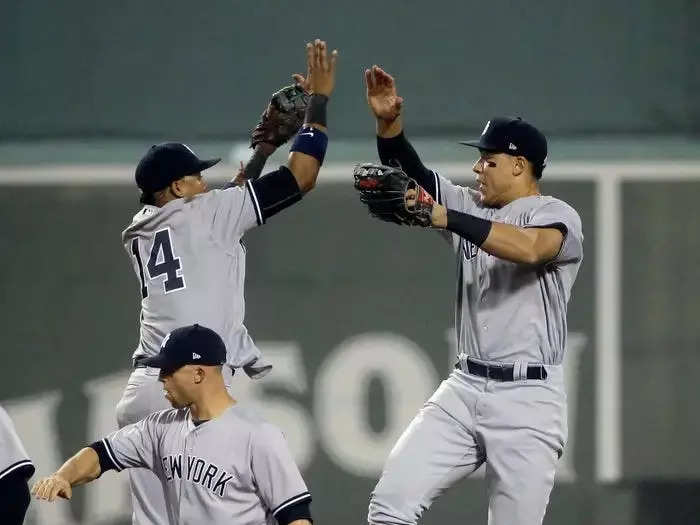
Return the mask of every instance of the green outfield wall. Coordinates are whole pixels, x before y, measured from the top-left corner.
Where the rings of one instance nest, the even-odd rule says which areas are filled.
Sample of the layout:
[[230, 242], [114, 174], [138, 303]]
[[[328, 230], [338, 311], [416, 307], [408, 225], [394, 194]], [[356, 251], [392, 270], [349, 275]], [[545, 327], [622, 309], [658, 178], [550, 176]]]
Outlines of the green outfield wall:
[[331, 105], [333, 134], [350, 138], [371, 132], [362, 86], [362, 69], [377, 62], [395, 74], [406, 103], [406, 119], [414, 133], [426, 136], [479, 131], [491, 115], [509, 113], [524, 115], [550, 134], [633, 133], [698, 133], [700, 118], [698, 57], [700, 6], [690, 0], [621, 0], [513, 2], [413, 1], [404, 0], [335, 2], [313, 0], [294, 2], [215, 0], [196, 4], [183, 0], [118, 2], [5, 0], [0, 21], [0, 57], [2, 61], [0, 140], [90, 136], [199, 139], [244, 137], [257, 120], [270, 93], [288, 81], [291, 73], [304, 70], [304, 42], [318, 36], [340, 50], [339, 74]]
[[[242, 401], [257, 406], [267, 417], [282, 426], [313, 493], [316, 523], [363, 524], [368, 497], [395, 438], [454, 363], [452, 328], [455, 266], [450, 247], [434, 232], [400, 228], [370, 220], [346, 182], [323, 183], [300, 203], [247, 235], [247, 326], [276, 368], [259, 383], [237, 376], [236, 389]], [[700, 461], [696, 452], [700, 429], [694, 416], [698, 399], [700, 286], [695, 276], [700, 262], [697, 214], [688, 213], [700, 199], [699, 180], [669, 182], [631, 181], [621, 183], [622, 222], [621, 267], [621, 474], [613, 483], [598, 480], [597, 411], [597, 273], [600, 269], [597, 215], [599, 191], [592, 180], [545, 181], [544, 191], [562, 197], [579, 211], [584, 224], [585, 256], [570, 306], [566, 368], [570, 407], [570, 438], [545, 523], [578, 525], [689, 524], [697, 517]], [[0, 401], [12, 415], [41, 475], [51, 471], [80, 446], [115, 428], [113, 409], [126, 382], [138, 328], [138, 286], [120, 242], [120, 232], [139, 205], [130, 186], [100, 185], [2, 186], [0, 193], [0, 290], [3, 378], [0, 382]], [[27, 524], [127, 524], [128, 494], [124, 476], [111, 473], [90, 486], [76, 490], [73, 502], [54, 505], [32, 503]], [[486, 487], [478, 474], [454, 487], [426, 514], [425, 523], [486, 523]]]

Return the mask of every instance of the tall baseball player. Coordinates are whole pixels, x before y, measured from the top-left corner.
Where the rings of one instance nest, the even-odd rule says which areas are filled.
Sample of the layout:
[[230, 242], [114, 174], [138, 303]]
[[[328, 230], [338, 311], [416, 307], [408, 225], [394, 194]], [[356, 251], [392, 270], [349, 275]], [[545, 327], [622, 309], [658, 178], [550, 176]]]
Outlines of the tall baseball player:
[[[123, 233], [122, 238], [138, 279], [141, 294], [140, 339], [133, 356], [134, 368], [116, 411], [119, 428], [134, 423], [167, 406], [158, 382], [158, 370], [147, 365], [146, 358], [156, 354], [165, 335], [178, 326], [197, 323], [210, 327], [222, 336], [228, 350], [226, 363], [231, 368], [243, 367], [251, 377], [260, 377], [270, 370], [244, 326], [245, 249], [240, 241], [245, 232], [254, 227], [262, 225], [275, 214], [297, 202], [314, 186], [327, 146], [326, 125], [326, 104], [333, 89], [337, 52], [328, 53], [325, 41], [317, 40], [306, 45], [308, 69], [306, 83], [311, 92], [305, 112], [305, 123], [293, 142], [287, 165], [258, 178], [251, 176], [244, 186], [231, 185], [225, 189], [208, 191], [201, 172], [217, 163], [221, 159], [201, 160], [185, 144], [167, 143], [152, 147], [141, 160], [136, 170], [136, 181], [142, 192], [142, 202], [146, 203]], [[165, 500], [161, 485], [149, 470], [135, 469], [130, 472], [134, 524], [160, 525], [165, 522]], [[228, 385], [231, 372], [227, 366], [223, 374]], [[263, 169], [260, 162], [252, 171]]]
[[441, 229], [451, 241], [458, 264], [455, 321], [458, 353], [456, 368], [427, 402], [396, 443], [387, 460], [382, 476], [371, 496], [368, 519], [371, 524], [414, 524], [444, 490], [485, 463], [488, 492], [488, 521], [490, 525], [533, 525], [542, 523], [554, 480], [555, 468], [567, 439], [566, 404], [562, 365], [567, 333], [566, 308], [583, 257], [581, 221], [576, 211], [562, 200], [540, 194], [539, 183], [546, 161], [547, 139], [533, 126], [518, 118], [494, 118], [487, 123], [479, 140], [461, 143], [478, 148], [481, 156], [473, 166], [479, 191], [455, 185], [424, 166], [403, 133], [401, 110], [403, 100], [397, 93], [394, 79], [377, 66], [366, 71], [367, 101], [377, 120], [377, 147], [383, 166], [363, 165], [355, 169], [355, 184], [371, 213], [382, 220]]
[[2, 519], [2, 523], [9, 525], [22, 525], [30, 500], [28, 481], [35, 472], [34, 465], [29, 458], [10, 418], [6, 411], [0, 406], [0, 507]]
[[226, 348], [220, 336], [212, 330], [196, 324], [176, 329], [168, 334], [159, 353], [144, 360], [147, 366], [159, 369], [166, 397], [173, 408], [157, 412], [136, 423], [128, 425], [83, 449], [65, 463], [56, 473], [37, 482], [31, 490], [37, 498], [52, 501], [59, 497], [71, 499], [72, 487], [97, 479], [105, 470], [140, 467], [149, 469], [157, 476], [165, 494], [167, 517], [161, 524], [262, 525], [311, 525], [310, 495], [280, 431], [240, 405], [227, 392], [221, 367], [228, 362]]

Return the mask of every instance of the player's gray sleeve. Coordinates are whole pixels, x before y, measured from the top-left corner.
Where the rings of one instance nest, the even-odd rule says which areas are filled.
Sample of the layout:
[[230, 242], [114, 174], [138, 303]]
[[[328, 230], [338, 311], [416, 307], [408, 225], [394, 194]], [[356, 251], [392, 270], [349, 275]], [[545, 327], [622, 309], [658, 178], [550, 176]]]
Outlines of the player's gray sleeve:
[[446, 178], [433, 171], [436, 182], [436, 199], [438, 203], [450, 209], [464, 213], [471, 213], [477, 205], [478, 193], [467, 187], [454, 184]]
[[581, 260], [583, 256], [583, 239], [581, 219], [576, 211], [570, 206], [562, 201], [556, 200], [552, 200], [535, 210], [527, 224], [528, 227], [554, 227], [562, 231], [564, 238], [559, 252], [552, 262], [560, 264], [571, 262], [577, 262]]
[[263, 216], [257, 204], [257, 198], [253, 185], [247, 183], [243, 186], [239, 186], [221, 190], [217, 189], [209, 191], [192, 199], [191, 205], [196, 206], [205, 228], [210, 229], [213, 238], [225, 246], [229, 246], [239, 241], [245, 232], [255, 226], [263, 223]]
[[120, 471], [126, 468], [140, 467], [152, 470], [156, 463], [156, 444], [158, 437], [158, 426], [161, 412], [156, 412], [137, 422], [126, 426], [112, 433], [103, 439], [102, 443], [111, 462], [116, 470]]
[[34, 472], [34, 467], [21, 441], [9, 416], [4, 409], [0, 406], [0, 480], [14, 472], [24, 470], [27, 478], [31, 477]]
[[268, 423], [261, 425], [251, 440], [251, 461], [253, 476], [261, 498], [276, 518], [288, 508], [301, 503], [310, 501], [311, 497], [288, 447], [286, 440], [279, 429]]
[[[479, 196], [477, 192], [467, 187], [454, 184], [446, 178], [432, 171], [435, 178], [436, 193], [435, 198], [438, 203], [449, 209], [465, 213], [471, 213], [477, 205]], [[461, 241], [460, 237], [446, 230], [438, 230], [441, 235], [454, 246], [453, 247], [457, 252]]]

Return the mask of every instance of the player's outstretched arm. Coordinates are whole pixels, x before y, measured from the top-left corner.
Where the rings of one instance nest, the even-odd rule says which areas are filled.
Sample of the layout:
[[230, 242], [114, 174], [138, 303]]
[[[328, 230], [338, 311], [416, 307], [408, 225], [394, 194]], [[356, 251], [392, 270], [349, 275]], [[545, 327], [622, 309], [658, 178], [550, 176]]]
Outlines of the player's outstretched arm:
[[311, 93], [308, 79], [301, 74], [297, 73], [292, 74], [293, 84], [284, 87], [273, 93], [257, 124], [251, 132], [251, 147], [255, 151], [244, 167], [243, 163], [234, 179], [224, 187], [241, 186], [249, 179], [254, 180], [260, 176], [267, 160], [277, 148], [285, 143], [299, 131], [305, 119], [305, 111], [308, 106]]
[[317, 39], [312, 43], [306, 43], [306, 49], [308, 73], [307, 78], [309, 89], [312, 93], [306, 112], [304, 125], [297, 135], [292, 147], [288, 160], [287, 167], [292, 173], [302, 193], [310, 191], [315, 185], [319, 170], [324, 158], [328, 142], [326, 110], [328, 100], [334, 89], [336, 63], [338, 54], [337, 50], [328, 53], [326, 42]]
[[87, 447], [81, 450], [62, 465], [59, 470], [50, 476], [41, 479], [34, 484], [32, 488], [32, 494], [38, 499], [42, 499], [52, 502], [58, 498], [71, 499], [72, 495], [72, 487], [92, 481], [101, 475], [101, 470], [98, 456], [94, 449]]
[[227, 183], [223, 188], [224, 189], [236, 186], [243, 186], [248, 179], [254, 180], [259, 177], [268, 159], [277, 148], [273, 145], [265, 143], [259, 143], [254, 148], [253, 154], [245, 165], [241, 162], [240, 167], [234, 179]]
[[404, 99], [398, 95], [394, 78], [377, 65], [374, 65], [370, 68], [365, 70], [366, 101], [376, 120], [376, 128], [377, 136], [386, 139], [398, 136], [403, 130], [401, 113]]
[[437, 189], [435, 175], [425, 167], [417, 153], [403, 132], [402, 117], [403, 98], [398, 96], [395, 79], [380, 67], [375, 65], [365, 71], [366, 99], [369, 107], [376, 119], [377, 143], [378, 154], [383, 165], [399, 167], [422, 186], [435, 198]]
[[473, 215], [448, 209], [436, 203], [433, 206], [431, 219], [433, 227], [446, 229], [468, 240], [489, 254], [513, 262], [527, 264], [542, 264], [553, 260], [560, 251], [565, 236], [559, 229], [539, 227], [525, 228], [495, 221], [491, 221], [477, 217]]

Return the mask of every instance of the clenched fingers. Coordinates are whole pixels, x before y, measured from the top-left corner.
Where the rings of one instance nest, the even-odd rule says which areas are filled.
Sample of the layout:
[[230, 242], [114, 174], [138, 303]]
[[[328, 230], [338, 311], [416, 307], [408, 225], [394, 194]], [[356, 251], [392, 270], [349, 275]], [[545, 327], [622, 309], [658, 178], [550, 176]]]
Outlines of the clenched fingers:
[[51, 502], [55, 501], [57, 497], [61, 496], [70, 499], [72, 495], [71, 488], [69, 484], [62, 480], [52, 476], [52, 477], [45, 478], [34, 484], [32, 492], [37, 499], [42, 499]]
[[43, 478], [34, 484], [32, 490], [32, 494], [38, 499], [42, 499], [47, 500], [49, 496], [51, 488], [51, 478]]

